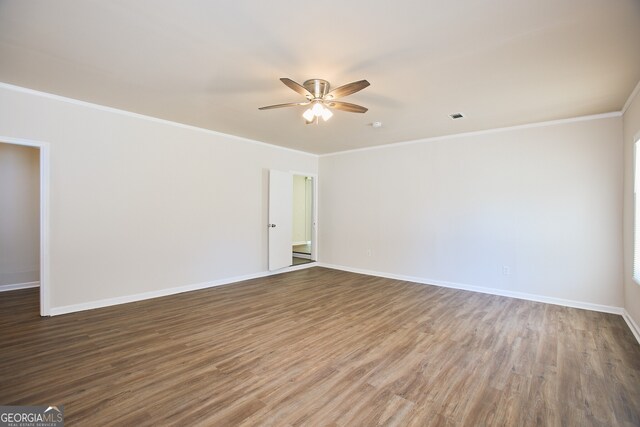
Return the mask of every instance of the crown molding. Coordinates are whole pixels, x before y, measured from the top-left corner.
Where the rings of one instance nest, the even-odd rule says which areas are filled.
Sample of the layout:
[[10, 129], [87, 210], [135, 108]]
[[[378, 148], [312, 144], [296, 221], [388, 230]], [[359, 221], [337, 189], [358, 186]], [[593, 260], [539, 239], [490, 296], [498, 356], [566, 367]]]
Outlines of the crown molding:
[[633, 101], [640, 91], [640, 81], [639, 81], [627, 99], [621, 111], [622, 114], [625, 114], [627, 110], [630, 106]]
[[201, 132], [211, 135], [229, 138], [243, 142], [305, 155], [317, 158], [317, 154], [272, 144], [239, 136], [225, 133], [182, 123], [172, 121], [155, 117], [133, 112], [116, 108], [79, 100], [15, 85], [2, 82], [0, 82], [0, 88], [33, 95], [45, 98], [85, 107], [135, 118], [185, 129]]
[[321, 154], [320, 157], [326, 157], [351, 153], [383, 149], [415, 144], [429, 142], [433, 142], [459, 138], [498, 133], [510, 131], [534, 128], [550, 126], [585, 121], [596, 120], [609, 118], [622, 117], [622, 112], [613, 112], [562, 119], [534, 123], [475, 131], [451, 134], [442, 136], [431, 137], [401, 142], [387, 144], [329, 153]]

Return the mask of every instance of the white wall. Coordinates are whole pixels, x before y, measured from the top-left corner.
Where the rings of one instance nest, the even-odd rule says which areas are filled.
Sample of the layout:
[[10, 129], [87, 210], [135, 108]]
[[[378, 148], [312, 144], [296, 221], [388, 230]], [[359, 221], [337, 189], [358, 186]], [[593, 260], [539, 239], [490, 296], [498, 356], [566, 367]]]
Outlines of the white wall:
[[625, 309], [638, 326], [640, 323], [640, 286], [633, 279], [633, 201], [634, 197], [633, 178], [634, 138], [640, 137], [640, 96], [638, 91], [635, 97], [625, 112], [623, 117], [625, 162], [624, 165], [625, 174], [624, 201], [624, 242], [625, 254], [624, 283]]
[[[320, 157], [320, 262], [419, 278], [429, 281], [507, 290], [617, 307], [623, 306], [622, 241], [623, 118], [617, 117], [415, 143]], [[55, 308], [252, 274], [267, 271], [267, 169], [318, 171], [318, 157], [224, 135], [176, 125], [0, 86], [0, 136], [46, 141], [51, 144], [51, 306]], [[625, 114], [625, 130], [638, 124], [636, 102]], [[628, 298], [626, 309], [638, 313]], [[503, 275], [502, 266], [509, 266], [511, 275]]]
[[[489, 288], [622, 308], [622, 173], [623, 161], [621, 116], [456, 137], [320, 157], [320, 262], [357, 269], [421, 278], [428, 282]], [[510, 275], [503, 274], [503, 266], [509, 267]]]
[[225, 135], [195, 129], [44, 96], [0, 85], [0, 135], [49, 142], [51, 146], [50, 202], [51, 304], [53, 308], [195, 284], [267, 271], [267, 197], [268, 169], [317, 171], [317, 157]]
[[39, 152], [37, 148], [0, 143], [0, 286], [21, 284], [39, 281], [40, 248], [39, 239]]

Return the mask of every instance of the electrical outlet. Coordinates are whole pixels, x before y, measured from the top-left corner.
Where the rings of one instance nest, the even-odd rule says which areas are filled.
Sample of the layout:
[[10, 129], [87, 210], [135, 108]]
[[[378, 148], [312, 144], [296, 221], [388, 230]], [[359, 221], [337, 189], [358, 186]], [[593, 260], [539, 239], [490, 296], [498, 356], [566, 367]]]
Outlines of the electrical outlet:
[[503, 266], [502, 269], [503, 274], [505, 275], [509, 275], [511, 274], [510, 269], [510, 267], [508, 266]]

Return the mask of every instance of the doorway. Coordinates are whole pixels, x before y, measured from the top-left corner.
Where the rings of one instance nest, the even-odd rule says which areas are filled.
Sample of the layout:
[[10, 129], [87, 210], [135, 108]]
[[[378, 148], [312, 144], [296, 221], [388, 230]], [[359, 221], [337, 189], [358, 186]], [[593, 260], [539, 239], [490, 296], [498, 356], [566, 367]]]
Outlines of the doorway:
[[292, 265], [297, 265], [309, 263], [315, 261], [312, 255], [314, 221], [313, 208], [313, 176], [293, 174], [293, 204], [292, 221], [293, 225], [292, 232]]
[[269, 270], [272, 271], [314, 262], [317, 258], [317, 175], [297, 172], [287, 172], [270, 169], [269, 173], [268, 242], [268, 262]]
[[49, 274], [49, 256], [48, 252], [49, 222], [48, 214], [49, 210], [49, 143], [0, 136], [0, 209], [3, 213], [0, 224], [3, 240], [0, 244], [0, 291], [6, 291], [39, 287], [40, 316], [50, 315], [48, 294]]

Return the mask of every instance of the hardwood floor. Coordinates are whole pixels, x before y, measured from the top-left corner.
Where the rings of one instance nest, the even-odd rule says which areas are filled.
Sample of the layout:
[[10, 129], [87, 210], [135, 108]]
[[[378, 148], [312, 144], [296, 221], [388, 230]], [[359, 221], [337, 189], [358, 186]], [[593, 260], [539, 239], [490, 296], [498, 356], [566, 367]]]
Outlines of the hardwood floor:
[[36, 289], [0, 293], [0, 405], [64, 404], [66, 425], [174, 425], [371, 426], [375, 425], [440, 426], [534, 426], [640, 425], [640, 347], [620, 316], [360, 275], [317, 267], [215, 288], [119, 306], [49, 318], [38, 317]]

